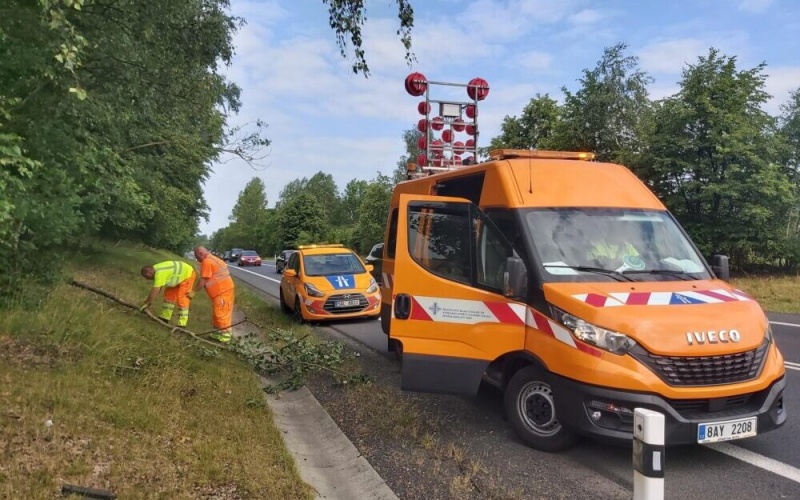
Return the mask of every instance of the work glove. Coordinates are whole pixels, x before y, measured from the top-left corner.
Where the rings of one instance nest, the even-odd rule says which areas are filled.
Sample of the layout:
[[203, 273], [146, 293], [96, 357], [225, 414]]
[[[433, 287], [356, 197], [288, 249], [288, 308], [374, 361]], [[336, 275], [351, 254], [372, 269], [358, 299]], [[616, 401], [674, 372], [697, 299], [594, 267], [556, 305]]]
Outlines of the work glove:
[[148, 308], [148, 304], [144, 303], [146, 304], [142, 304], [139, 308], [139, 312], [143, 312]]
[[190, 300], [194, 298], [196, 292], [192, 291], [191, 291], [187, 293], [187, 296]]

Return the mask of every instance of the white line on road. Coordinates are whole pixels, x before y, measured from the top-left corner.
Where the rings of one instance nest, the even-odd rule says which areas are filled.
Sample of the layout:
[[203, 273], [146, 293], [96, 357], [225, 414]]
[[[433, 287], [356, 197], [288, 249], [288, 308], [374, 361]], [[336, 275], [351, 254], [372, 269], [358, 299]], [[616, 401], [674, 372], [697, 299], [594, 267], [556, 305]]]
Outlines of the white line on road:
[[800, 328], [800, 324], [791, 323], [783, 322], [770, 321], [769, 323], [773, 325], [777, 325], [795, 327]]
[[795, 371], [800, 371], [800, 363], [798, 363], [786, 361], [784, 366], [788, 369], [797, 370]]
[[800, 483], [800, 469], [776, 460], [728, 443], [716, 443], [704, 445], [706, 447], [740, 460], [791, 480]]
[[235, 267], [230, 267], [229, 265], [230, 269], [234, 269], [238, 271], [241, 271], [246, 272], [265, 279], [272, 281], [276, 283], [280, 283], [280, 280], [269, 277], [256, 272], [241, 268]]

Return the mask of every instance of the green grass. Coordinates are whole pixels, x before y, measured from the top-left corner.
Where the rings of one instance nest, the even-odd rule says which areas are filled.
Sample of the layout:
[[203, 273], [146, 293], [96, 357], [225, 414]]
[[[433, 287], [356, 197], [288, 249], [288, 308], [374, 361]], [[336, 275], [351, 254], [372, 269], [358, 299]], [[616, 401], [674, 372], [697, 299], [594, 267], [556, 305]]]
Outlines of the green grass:
[[[37, 304], [21, 304], [0, 313], [0, 498], [54, 498], [63, 483], [109, 489], [122, 498], [310, 498], [313, 492], [300, 479], [267, 406], [260, 403], [263, 396], [256, 375], [234, 356], [201, 346], [103, 298], [62, 283]], [[148, 291], [148, 283], [138, 275], [139, 267], [175, 256], [142, 248], [96, 245], [95, 249], [73, 256], [66, 273], [134, 303], [141, 303]], [[189, 328], [198, 332], [210, 330], [210, 305], [206, 296], [198, 294], [191, 307]]]
[[794, 313], [800, 313], [800, 276], [749, 276], [745, 277], [738, 277], [731, 280], [732, 284], [755, 298], [765, 311], [771, 312]]

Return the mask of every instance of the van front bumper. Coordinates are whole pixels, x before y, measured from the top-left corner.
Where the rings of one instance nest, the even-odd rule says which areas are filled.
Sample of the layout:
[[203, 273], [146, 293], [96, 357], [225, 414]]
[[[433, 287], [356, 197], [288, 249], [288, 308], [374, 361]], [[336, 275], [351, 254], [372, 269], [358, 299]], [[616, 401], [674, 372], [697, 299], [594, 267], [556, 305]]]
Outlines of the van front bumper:
[[786, 412], [783, 402], [783, 394], [786, 384], [785, 377], [781, 377], [765, 389], [757, 392], [721, 398], [681, 400], [669, 400], [658, 395], [626, 391], [593, 386], [556, 375], [551, 373], [551, 386], [554, 392], [558, 421], [582, 434], [615, 440], [632, 440], [633, 412], [635, 408], [645, 408], [662, 413], [665, 417], [665, 444], [672, 445], [697, 443], [698, 424], [728, 421], [757, 416], [757, 430], [759, 434], [778, 428], [786, 422]]

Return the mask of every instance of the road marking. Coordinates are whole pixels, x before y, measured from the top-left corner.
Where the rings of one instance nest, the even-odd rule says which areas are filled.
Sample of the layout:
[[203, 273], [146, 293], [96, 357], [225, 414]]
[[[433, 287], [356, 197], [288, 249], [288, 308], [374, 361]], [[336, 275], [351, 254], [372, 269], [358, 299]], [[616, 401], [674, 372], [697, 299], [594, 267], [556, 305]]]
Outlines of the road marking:
[[234, 269], [238, 271], [241, 271], [249, 273], [254, 275], [274, 282], [280, 284], [280, 280], [269, 277], [256, 272], [241, 268], [235, 267], [230, 267], [230, 269]]
[[756, 453], [744, 448], [727, 443], [714, 443], [703, 445], [708, 448], [719, 452], [774, 473], [791, 480], [800, 483], [800, 469], [771, 458]]
[[800, 363], [790, 362], [786, 361], [785, 364], [785, 368], [793, 370], [800, 371]]
[[783, 322], [769, 321], [770, 324], [777, 325], [785, 326], [794, 327], [800, 328], [800, 324], [791, 323]]

